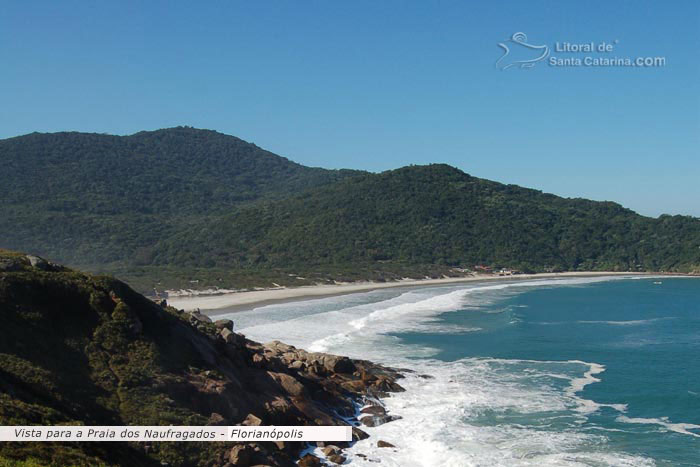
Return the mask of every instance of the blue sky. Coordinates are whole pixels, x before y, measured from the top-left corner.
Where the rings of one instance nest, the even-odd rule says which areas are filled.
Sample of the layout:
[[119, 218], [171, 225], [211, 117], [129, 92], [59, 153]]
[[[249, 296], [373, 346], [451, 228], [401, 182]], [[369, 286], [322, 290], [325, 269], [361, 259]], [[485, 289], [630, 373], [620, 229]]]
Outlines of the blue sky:
[[[345, 167], [379, 171], [410, 164], [445, 162], [480, 177], [537, 188], [560, 195], [617, 201], [643, 214], [655, 216], [662, 213], [700, 215], [700, 1], [653, 2], [632, 0], [585, 2], [543, 1], [481, 2], [446, 1], [114, 2], [5, 2], [0, 17], [0, 138], [38, 131], [72, 130], [121, 134], [180, 125], [208, 128], [238, 136], [303, 164], [333, 168]], [[664, 67], [551, 67], [545, 60], [528, 69], [498, 70], [494, 64], [504, 51], [496, 45], [523, 31], [531, 44], [552, 47], [557, 43], [615, 42], [614, 57], [666, 57]], [[606, 56], [550, 52], [554, 57]]]

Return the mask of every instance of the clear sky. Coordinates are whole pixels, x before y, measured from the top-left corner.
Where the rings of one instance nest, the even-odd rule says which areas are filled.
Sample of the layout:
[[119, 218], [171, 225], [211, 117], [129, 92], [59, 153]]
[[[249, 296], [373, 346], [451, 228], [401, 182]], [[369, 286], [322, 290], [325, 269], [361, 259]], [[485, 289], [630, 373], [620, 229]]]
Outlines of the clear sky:
[[[25, 133], [70, 130], [124, 134], [179, 125], [213, 129], [237, 136], [303, 164], [333, 168], [345, 167], [379, 171], [410, 164], [446, 162], [479, 177], [536, 188], [561, 195], [616, 201], [645, 215], [666, 213], [700, 215], [700, 4], [696, 1], [463, 1], [348, 1], [96, 2], [7, 0], [0, 13], [0, 139]], [[548, 45], [551, 56], [529, 68], [496, 69], [496, 61], [505, 51], [497, 45], [523, 31], [531, 45]], [[665, 67], [552, 67], [548, 59], [586, 57], [665, 57]], [[583, 43], [614, 43], [612, 52], [576, 53], [555, 51], [556, 42]], [[505, 61], [518, 58], [515, 43]]]

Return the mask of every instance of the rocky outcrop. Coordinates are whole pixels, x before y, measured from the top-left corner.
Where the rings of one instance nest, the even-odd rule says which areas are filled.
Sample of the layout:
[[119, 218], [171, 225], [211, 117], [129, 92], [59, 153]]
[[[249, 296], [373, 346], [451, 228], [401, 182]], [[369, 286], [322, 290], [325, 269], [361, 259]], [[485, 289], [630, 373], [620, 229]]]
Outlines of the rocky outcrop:
[[48, 271], [53, 272], [68, 271], [68, 269], [60, 265], [51, 262], [38, 256], [32, 255], [27, 255], [6, 250], [0, 249], [0, 272], [16, 272], [21, 271], [30, 272], [33, 270]]
[[301, 458], [298, 463], [298, 467], [321, 467], [323, 464], [319, 458], [311, 454], [307, 454]]
[[401, 418], [400, 416], [392, 415], [374, 415], [372, 416], [366, 416], [359, 418], [363, 425], [370, 427], [375, 427]]
[[347, 460], [346, 457], [341, 454], [332, 454], [327, 456], [327, 460], [335, 464], [342, 464]]
[[226, 319], [222, 319], [215, 321], [214, 324], [218, 330], [228, 329], [229, 331], [233, 331], [234, 322], [232, 320]]
[[[384, 423], [396, 418], [384, 409], [378, 399], [394, 391], [402, 391], [399, 371], [348, 357], [306, 351], [281, 342], [257, 343], [236, 332], [230, 320], [213, 321], [201, 312], [184, 313], [163, 303], [152, 302], [115, 279], [87, 275], [17, 254], [0, 253], [0, 388], [0, 424], [179, 425], [340, 425], [357, 424], [358, 408], [363, 406], [361, 418]], [[298, 459], [307, 445], [299, 442], [255, 443], [152, 443], [86, 443], [75, 445], [4, 443], [0, 446], [0, 460], [21, 461], [30, 458], [49, 464], [188, 465], [229, 466], [263, 465], [276, 466], [320, 465], [321, 460], [310, 454]], [[321, 443], [326, 461], [339, 464], [346, 460], [342, 449], [370, 435], [353, 425], [353, 442]]]
[[208, 323], [212, 323], [213, 321], [207, 315], [200, 313], [202, 312], [198, 309], [195, 310], [187, 313], [190, 317], [190, 322], [193, 324], [199, 324], [196, 322]]
[[367, 414], [381, 416], [386, 415], [386, 411], [384, 407], [379, 405], [370, 405], [368, 406], [363, 408], [359, 411], [363, 414]]
[[231, 465], [238, 466], [251, 465], [252, 458], [257, 454], [253, 446], [245, 444], [241, 444], [233, 447], [229, 453], [228, 460]]

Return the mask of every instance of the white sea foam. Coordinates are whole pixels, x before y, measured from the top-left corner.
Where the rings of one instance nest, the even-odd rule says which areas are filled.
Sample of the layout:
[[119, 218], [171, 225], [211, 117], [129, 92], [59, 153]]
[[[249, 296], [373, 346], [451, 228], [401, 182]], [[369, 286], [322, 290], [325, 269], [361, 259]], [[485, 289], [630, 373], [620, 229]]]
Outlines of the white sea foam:
[[[654, 465], [650, 460], [605, 449], [605, 435], [580, 430], [581, 421], [603, 407], [624, 411], [625, 406], [607, 406], [581, 397], [581, 392], [587, 385], [597, 383], [605, 367], [596, 363], [577, 361], [549, 361], [473, 358], [450, 362], [429, 359], [438, 349], [405, 344], [392, 334], [398, 332], [480, 332], [476, 327], [449, 327], [435, 318], [445, 312], [479, 313], [486, 311], [483, 307], [524, 288], [563, 285], [576, 286], [607, 279], [599, 278], [577, 278], [562, 280], [536, 280], [524, 282], [418, 289], [400, 293], [387, 291], [265, 307], [243, 317], [238, 312], [231, 317], [243, 326], [242, 332], [253, 339], [265, 341], [279, 339], [300, 347], [372, 360], [389, 365], [412, 368], [418, 373], [409, 375], [400, 383], [408, 390], [383, 400], [389, 411], [404, 418], [378, 427], [363, 427], [372, 437], [346, 450], [352, 465], [383, 466], [549, 466], [612, 465], [633, 466]], [[377, 448], [378, 439], [397, 445], [397, 449]], [[417, 374], [430, 374], [433, 379], [423, 379]]]
[[365, 328], [369, 324], [373, 324], [377, 325], [392, 321], [391, 328], [395, 331], [406, 327], [407, 321], [415, 325], [415, 319], [411, 320], [412, 317], [418, 318], [419, 323], [424, 321], [426, 317], [436, 315], [444, 312], [462, 309], [464, 297], [472, 291], [469, 289], [463, 289], [440, 295], [435, 296], [418, 301], [385, 307], [381, 307], [361, 318], [356, 319], [349, 322], [350, 326], [358, 330]]
[[[394, 291], [379, 291], [280, 305], [261, 307], [248, 313], [237, 313], [221, 316], [234, 320], [244, 334], [256, 340], [265, 341], [280, 339], [293, 345], [329, 350], [327, 337], [335, 336], [330, 340], [347, 343], [336, 350], [348, 352], [352, 356], [363, 357], [354, 351], [361, 347], [353, 339], [374, 341], [371, 334], [377, 335], [393, 332], [450, 332], [444, 325], [436, 323], [430, 319], [440, 314], [472, 307], [478, 311], [478, 307], [488, 305], [493, 299], [501, 299], [510, 292], [526, 288], [560, 285], [575, 286], [610, 280], [619, 280], [619, 277], [596, 277], [592, 278], [544, 279], [508, 283], [467, 285], [447, 287], [425, 287], [398, 294]], [[474, 328], [452, 329], [456, 332], [472, 332]], [[506, 308], [498, 311], [510, 311]]]
[[606, 404], [598, 403], [594, 401], [577, 397], [576, 394], [584, 389], [587, 385], [601, 381], [593, 375], [605, 372], [605, 366], [595, 363], [590, 363], [576, 360], [572, 360], [568, 363], [575, 363], [588, 366], [589, 368], [581, 377], [572, 379], [569, 386], [565, 391], [572, 397], [577, 398], [580, 404], [576, 410], [581, 413], [588, 414], [596, 411], [603, 407], [608, 407], [618, 411], [623, 412], [627, 410], [627, 404]]
[[[482, 359], [464, 359], [449, 363], [430, 360], [416, 363], [415, 369], [432, 375], [433, 379], [426, 380], [410, 375], [402, 383], [408, 390], [385, 400], [387, 409], [405, 418], [374, 428], [363, 428], [371, 434], [370, 440], [355, 445], [349, 451], [353, 465], [374, 465], [373, 460], [381, 459], [382, 465], [395, 466], [475, 466], [480, 465], [513, 466], [654, 465], [651, 460], [604, 450], [605, 437], [575, 430], [577, 415], [571, 415], [571, 410], [580, 404], [577, 398], [549, 383], [547, 379], [574, 380], [579, 362], [542, 362], [522, 360]], [[396, 451], [376, 447], [376, 441], [381, 439], [396, 445]], [[532, 370], [518, 372], [519, 368]], [[551, 368], [561, 372], [550, 373]], [[360, 452], [369, 458], [359, 457]]]
[[665, 317], [663, 318], [658, 318], [638, 320], [616, 321], [590, 320], [592, 321], [576, 321], [576, 323], [583, 324], [602, 324], [622, 326], [631, 326], [651, 324], [652, 323], [665, 320], [674, 319], [673, 317]]
[[700, 430], [700, 425], [685, 423], [674, 423], [670, 421], [668, 417], [654, 418], [632, 418], [625, 416], [620, 416], [616, 418], [616, 420], [623, 423], [634, 424], [642, 424], [659, 425], [669, 431], [700, 438], [700, 434], [689, 431], [690, 430]]
[[[620, 321], [608, 320], [580, 320], [573, 322], [577, 324], [594, 324], [620, 326], [633, 326], [646, 325], [661, 321], [675, 319], [675, 317], [664, 317], [660, 318], [656, 318], [636, 320], [624, 320]], [[548, 322], [532, 322], [532, 324], [545, 325], [571, 325], [571, 321], [552, 321]]]

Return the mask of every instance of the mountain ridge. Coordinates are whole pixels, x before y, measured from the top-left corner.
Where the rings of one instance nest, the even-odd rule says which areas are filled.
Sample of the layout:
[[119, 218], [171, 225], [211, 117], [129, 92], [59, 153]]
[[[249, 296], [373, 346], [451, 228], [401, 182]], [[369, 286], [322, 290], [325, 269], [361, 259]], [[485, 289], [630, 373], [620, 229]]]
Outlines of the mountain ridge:
[[181, 286], [241, 288], [277, 284], [294, 285], [327, 281], [437, 276], [479, 264], [537, 272], [547, 270], [694, 271], [700, 269], [700, 219], [689, 216], [644, 217], [614, 202], [561, 197], [534, 189], [477, 178], [446, 164], [408, 166], [379, 173], [306, 167], [234, 137], [210, 130], [178, 127], [119, 136], [71, 132], [27, 135], [0, 141], [0, 197], [0, 247], [31, 251], [83, 269], [115, 273], [144, 291], [155, 287]]
[[[251, 243], [239, 249], [244, 252], [257, 251], [257, 258], [276, 266], [309, 262], [309, 258], [318, 259], [317, 266], [327, 262], [351, 262], [360, 258], [367, 262], [392, 260], [418, 264], [471, 265], [487, 262], [537, 271], [547, 267], [564, 270], [669, 270], [679, 265], [672, 254], [667, 262], [651, 254], [662, 247], [661, 242], [680, 242], [676, 246], [685, 245], [691, 265], [700, 260], [700, 255], [689, 247], [700, 245], [700, 222], [695, 218], [675, 217], [645, 218], [615, 203], [563, 198], [533, 190], [477, 178], [444, 164], [425, 166], [413, 166], [380, 173], [354, 177], [273, 203], [252, 207], [243, 207], [195, 232], [197, 226], [174, 247], [183, 255], [197, 245], [206, 245], [210, 250], [193, 254], [222, 258], [238, 244]], [[672, 234], [675, 227], [688, 227], [691, 239], [678, 238]], [[652, 248], [642, 245], [656, 235], [660, 237]], [[623, 246], [617, 245], [615, 237], [627, 240]], [[625, 250], [609, 255], [611, 247]], [[270, 257], [276, 255], [280, 260], [270, 262]], [[222, 246], [217, 250], [211, 250], [217, 243]]]

